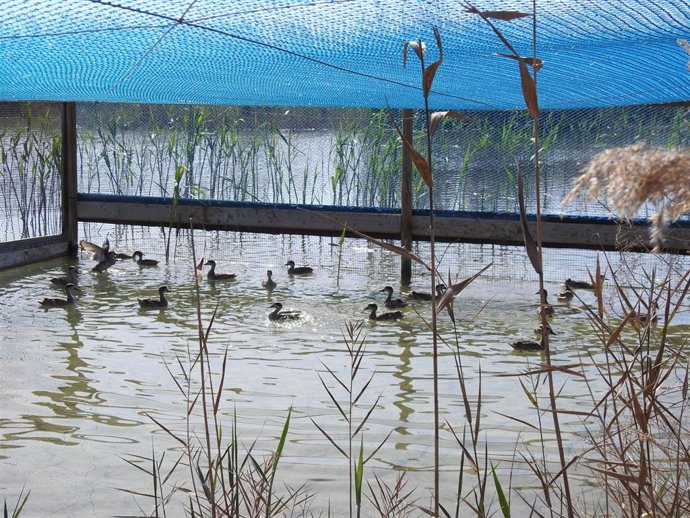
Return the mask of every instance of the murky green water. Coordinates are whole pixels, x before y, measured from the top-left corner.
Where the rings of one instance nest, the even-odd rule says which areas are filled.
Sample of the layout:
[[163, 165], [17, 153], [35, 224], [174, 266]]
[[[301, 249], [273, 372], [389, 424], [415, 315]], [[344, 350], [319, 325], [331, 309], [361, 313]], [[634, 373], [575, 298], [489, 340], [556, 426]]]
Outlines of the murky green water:
[[[148, 492], [152, 480], [125, 462], [122, 457], [160, 455], [175, 442], [148, 418], [152, 416], [174, 431], [184, 431], [186, 404], [168, 370], [179, 377], [178, 359], [185, 366], [198, 348], [192, 258], [187, 233], [171, 240], [176, 257], [165, 265], [161, 231], [91, 226], [84, 236], [100, 244], [107, 233], [113, 248], [130, 253], [139, 248], [162, 263], [156, 268], [141, 268], [132, 261], [121, 261], [101, 276], [89, 271], [93, 264], [85, 253], [76, 260], [52, 261], [0, 273], [0, 494], [12, 501], [24, 486], [31, 491], [27, 515], [83, 516], [137, 514], [135, 499], [116, 488]], [[345, 441], [347, 427], [321, 384], [320, 377], [343, 398], [325, 367], [345, 378], [349, 361], [343, 337], [345, 323], [367, 317], [363, 309], [371, 301], [383, 302], [382, 286], [390, 284], [401, 298], [398, 258], [359, 241], [348, 241], [342, 253], [331, 239], [195, 232], [197, 254], [217, 260], [219, 272], [236, 272], [236, 282], [201, 283], [201, 301], [204, 326], [218, 307], [209, 342], [216, 373], [227, 348], [228, 363], [220, 414], [229, 436], [234, 413], [242, 444], [262, 453], [274, 449], [289, 407], [294, 408], [290, 431], [279, 474], [294, 486], [304, 482], [315, 495], [314, 509], [343, 509], [347, 499], [347, 462], [314, 426], [312, 419], [340, 441]], [[470, 394], [477, 395], [480, 367], [482, 374], [482, 437], [487, 441], [492, 462], [507, 471], [517, 445], [536, 444], [537, 437], [528, 428], [499, 415], [499, 411], [536, 423], [536, 416], [516, 377], [504, 377], [539, 363], [540, 355], [513, 352], [509, 341], [530, 337], [536, 321], [536, 283], [520, 248], [441, 245], [442, 271], [465, 278], [493, 260], [495, 265], [461, 295], [458, 304], [458, 342]], [[386, 444], [369, 463], [367, 473], [393, 477], [393, 469], [407, 469], [420, 501], [426, 503], [432, 483], [433, 441], [431, 335], [425, 324], [431, 310], [423, 303], [410, 303], [401, 322], [366, 322], [366, 355], [359, 377], [361, 383], [373, 375], [357, 418], [380, 397], [364, 433], [365, 447], [370, 452], [390, 433]], [[453, 501], [460, 450], [447, 425], [462, 433], [463, 409], [451, 347], [440, 346], [440, 404], [444, 423], [441, 456], [445, 502]], [[551, 340], [556, 364], [589, 363], [601, 353], [578, 302], [558, 310], [552, 324], [558, 334]], [[547, 288], [555, 294], [565, 277], [586, 279], [586, 268], [594, 266], [595, 253], [562, 251], [547, 253]], [[63, 274], [69, 264], [78, 264], [82, 291], [75, 307], [41, 309], [37, 300], [61, 295], [49, 279]], [[562, 405], [573, 410], [591, 407], [585, 378], [569, 378], [561, 393]], [[170, 287], [170, 306], [164, 310], [140, 311], [136, 298], [154, 296], [162, 283]], [[299, 322], [279, 323], [268, 321], [269, 304], [278, 301], [305, 314]], [[566, 417], [570, 454], [582, 447], [580, 419]], [[316, 268], [311, 276], [289, 278], [283, 265], [289, 259]], [[259, 285], [267, 269], [273, 269], [278, 286], [270, 295]], [[687, 337], [690, 319], [687, 311], [680, 314], [673, 332]], [[514, 485], [536, 486], [525, 469], [515, 469]], [[416, 266], [413, 288], [428, 291], [429, 278]], [[453, 327], [444, 314], [440, 320], [442, 335], [455, 344]], [[596, 388], [598, 381], [586, 365], [587, 380]], [[630, 255], [642, 264], [649, 266], [653, 259]], [[548, 442], [546, 451], [553, 456], [555, 446]], [[136, 500], [149, 511], [146, 499]], [[197, 416], [191, 418], [201, 434]]]

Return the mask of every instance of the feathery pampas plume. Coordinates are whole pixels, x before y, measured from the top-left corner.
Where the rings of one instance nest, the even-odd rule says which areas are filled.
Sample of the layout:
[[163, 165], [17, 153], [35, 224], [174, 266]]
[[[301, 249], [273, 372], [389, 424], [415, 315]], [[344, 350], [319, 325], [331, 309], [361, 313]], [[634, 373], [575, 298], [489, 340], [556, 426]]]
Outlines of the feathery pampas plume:
[[690, 155], [688, 150], [656, 148], [639, 143], [626, 147], [609, 149], [598, 154], [584, 167], [573, 188], [562, 201], [564, 205], [570, 204], [579, 192], [585, 192], [585, 199], [596, 199], [604, 192], [611, 207], [621, 218], [631, 219], [646, 201], [658, 206], [658, 212], [651, 217], [650, 239], [657, 252], [662, 246], [665, 226], [685, 213], [690, 212]]

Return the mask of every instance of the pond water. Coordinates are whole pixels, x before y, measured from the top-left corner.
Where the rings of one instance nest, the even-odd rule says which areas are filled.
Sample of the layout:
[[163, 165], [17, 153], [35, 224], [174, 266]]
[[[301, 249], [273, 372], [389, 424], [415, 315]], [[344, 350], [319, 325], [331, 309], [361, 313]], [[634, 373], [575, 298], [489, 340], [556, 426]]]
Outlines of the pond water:
[[[155, 268], [140, 268], [132, 260], [120, 261], [103, 275], [89, 272], [94, 263], [82, 252], [77, 259], [56, 260], [0, 272], [0, 495], [13, 502], [23, 488], [32, 491], [25, 512], [32, 516], [132, 515], [152, 509], [151, 502], [118, 489], [149, 493], [152, 479], [124, 460], [161, 454], [177, 445], [149, 416], [178, 433], [185, 432], [186, 403], [172, 376], [182, 383], [180, 370], [198, 350], [192, 250], [187, 232], [171, 239], [172, 260], [166, 265], [161, 230], [85, 225], [81, 236], [100, 244], [107, 235], [113, 249], [130, 253], [137, 249], [162, 262]], [[330, 506], [338, 517], [347, 513], [347, 462], [314, 425], [314, 421], [343, 445], [348, 430], [322, 384], [321, 377], [341, 402], [344, 396], [326, 368], [346, 379], [350, 361], [343, 336], [345, 324], [366, 318], [364, 307], [373, 300], [383, 305], [382, 287], [390, 284], [400, 298], [412, 289], [428, 291], [429, 277], [416, 265], [411, 289], [399, 286], [399, 258], [361, 241], [347, 240], [342, 250], [329, 238], [194, 232], [196, 255], [217, 260], [219, 272], [234, 271], [237, 281], [200, 284], [201, 314], [205, 327], [218, 308], [209, 337], [212, 370], [218, 375], [226, 348], [229, 356], [219, 415], [229, 439], [234, 415], [242, 448], [253, 446], [258, 459], [274, 449], [290, 407], [293, 416], [278, 478], [294, 486], [304, 483], [315, 496], [311, 507], [317, 514]], [[487, 442], [490, 458], [506, 481], [516, 447], [540, 448], [535, 433], [498, 413], [509, 414], [534, 423], [537, 417], [516, 377], [508, 377], [540, 362], [540, 353], [515, 353], [508, 342], [531, 337], [536, 322], [537, 284], [521, 248], [485, 246], [439, 245], [442, 272], [450, 272], [454, 279], [468, 277], [493, 261], [494, 265], [460, 295], [456, 308], [459, 350], [473, 403], [482, 371], [482, 440]], [[368, 406], [377, 403], [364, 432], [364, 448], [370, 453], [390, 434], [383, 447], [372, 457], [365, 474], [373, 486], [375, 473], [391, 482], [396, 472], [406, 469], [420, 503], [427, 504], [432, 485], [433, 439], [431, 336], [425, 323], [431, 312], [425, 303], [410, 303], [401, 322], [365, 322], [366, 354], [356, 381], [362, 386], [373, 375], [356, 416], [361, 420]], [[552, 338], [553, 362], [560, 364], [584, 363], [585, 378], [558, 378], [563, 406], [572, 409], [591, 408], [586, 380], [597, 390], [598, 381], [588, 365], [602, 353], [579, 302], [558, 309], [552, 323], [557, 335]], [[448, 427], [462, 434], [464, 419], [452, 348], [442, 344], [439, 366], [440, 407], [444, 424], [441, 456], [444, 503], [454, 502], [460, 450]], [[591, 252], [551, 251], [546, 254], [548, 291], [556, 293], [565, 277], [585, 279], [597, 255]], [[42, 309], [37, 301], [61, 294], [49, 281], [73, 264], [79, 266], [81, 291], [75, 307]], [[277, 301], [304, 313], [300, 321], [285, 323], [268, 321], [269, 305]], [[155, 296], [162, 283], [171, 288], [169, 308], [141, 311], [136, 298]], [[569, 456], [583, 448], [583, 423], [576, 417], [565, 419]], [[284, 265], [288, 259], [315, 267], [313, 275], [288, 278]], [[537, 487], [534, 478], [520, 466], [514, 468], [513, 486]], [[687, 310], [680, 314], [671, 331], [687, 338], [690, 320]], [[441, 335], [454, 344], [454, 328], [444, 312], [439, 318]], [[634, 272], [653, 265], [654, 257], [629, 255]], [[271, 294], [260, 287], [267, 269], [273, 269], [278, 286]], [[184, 483], [189, 472], [180, 468], [169, 482]], [[551, 461], [556, 460], [553, 440], [544, 445]], [[198, 415], [190, 417], [195, 430], [203, 436]], [[169, 453], [166, 470], [177, 455]], [[427, 258], [426, 245], [416, 251]], [[586, 302], [592, 301], [588, 292], [581, 293]]]

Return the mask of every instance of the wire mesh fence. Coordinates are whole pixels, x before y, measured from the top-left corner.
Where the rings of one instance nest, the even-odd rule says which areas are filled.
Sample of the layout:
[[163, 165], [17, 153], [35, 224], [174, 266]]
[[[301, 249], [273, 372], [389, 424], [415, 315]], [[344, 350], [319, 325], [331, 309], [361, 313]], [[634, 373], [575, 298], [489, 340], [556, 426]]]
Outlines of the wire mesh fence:
[[61, 232], [61, 118], [61, 105], [54, 103], [0, 103], [0, 242], [57, 234]]
[[[218, 200], [397, 208], [400, 204], [401, 141], [392, 121], [400, 119], [400, 111], [349, 109], [111, 105], [107, 104], [80, 104], [78, 109], [80, 190], [84, 192], [152, 196], [173, 196], [177, 191], [181, 197]], [[437, 198], [434, 205], [441, 210], [465, 210], [487, 212], [517, 212], [516, 174], [519, 167], [527, 177], [531, 174], [532, 126], [529, 115], [523, 112], [468, 112], [475, 122], [447, 121], [435, 134], [432, 144]], [[606, 215], [605, 199], [601, 207], [561, 206], [561, 200], [570, 189], [580, 166], [600, 150], [641, 141], [660, 146], [688, 145], [688, 109], [676, 106], [647, 106], [567, 111], [545, 111], [540, 122], [544, 214]], [[417, 209], [429, 206], [421, 181], [415, 183], [414, 204]], [[415, 113], [415, 139], [421, 150], [424, 140], [423, 113]]]
[[[287, 204], [399, 208], [401, 188], [401, 142], [393, 121], [400, 125], [401, 112], [388, 110], [311, 108], [240, 107], [82, 103], [77, 106], [77, 160], [79, 193], [89, 193]], [[527, 211], [536, 212], [532, 163], [532, 124], [526, 112], [468, 112], [473, 122], [445, 121], [434, 135], [432, 145], [435, 182], [435, 207], [441, 210], [505, 213], [518, 213], [516, 174], [520, 169], [526, 177]], [[542, 213], [555, 215], [608, 216], [607, 202], [563, 206], [561, 202], [584, 164], [598, 151], [642, 141], [661, 147], [688, 146], [689, 109], [682, 106], [640, 106], [566, 111], [545, 111], [541, 117]], [[4, 241], [60, 232], [60, 132], [59, 105], [41, 104], [7, 104], [0, 114], [2, 129], [2, 181]], [[413, 192], [415, 209], [428, 208], [428, 192], [416, 175]], [[423, 113], [415, 112], [414, 140], [423, 150], [424, 136]], [[655, 208], [645, 204], [638, 215], [646, 218]]]

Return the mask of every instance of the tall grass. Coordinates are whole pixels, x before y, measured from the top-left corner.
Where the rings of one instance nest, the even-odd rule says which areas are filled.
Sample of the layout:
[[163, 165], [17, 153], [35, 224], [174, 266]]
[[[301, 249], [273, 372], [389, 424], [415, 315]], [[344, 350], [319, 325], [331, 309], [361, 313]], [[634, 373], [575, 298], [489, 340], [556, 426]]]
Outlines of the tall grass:
[[627, 270], [624, 275], [611, 275], [619, 313], [606, 313], [601, 283], [596, 288], [596, 306], [586, 307], [593, 331], [600, 340], [605, 357], [604, 363], [593, 362], [607, 389], [602, 396], [591, 389], [593, 424], [586, 427], [591, 447], [584, 457], [585, 464], [600, 481], [605, 494], [601, 507], [606, 516], [639, 517], [681, 517], [690, 514], [690, 500], [687, 492], [690, 485], [690, 422], [687, 418], [689, 373], [688, 349], [690, 345], [687, 335], [679, 340], [668, 333], [677, 315], [685, 310], [690, 284], [690, 271], [676, 273], [671, 263], [666, 272], [658, 278], [656, 271]]

